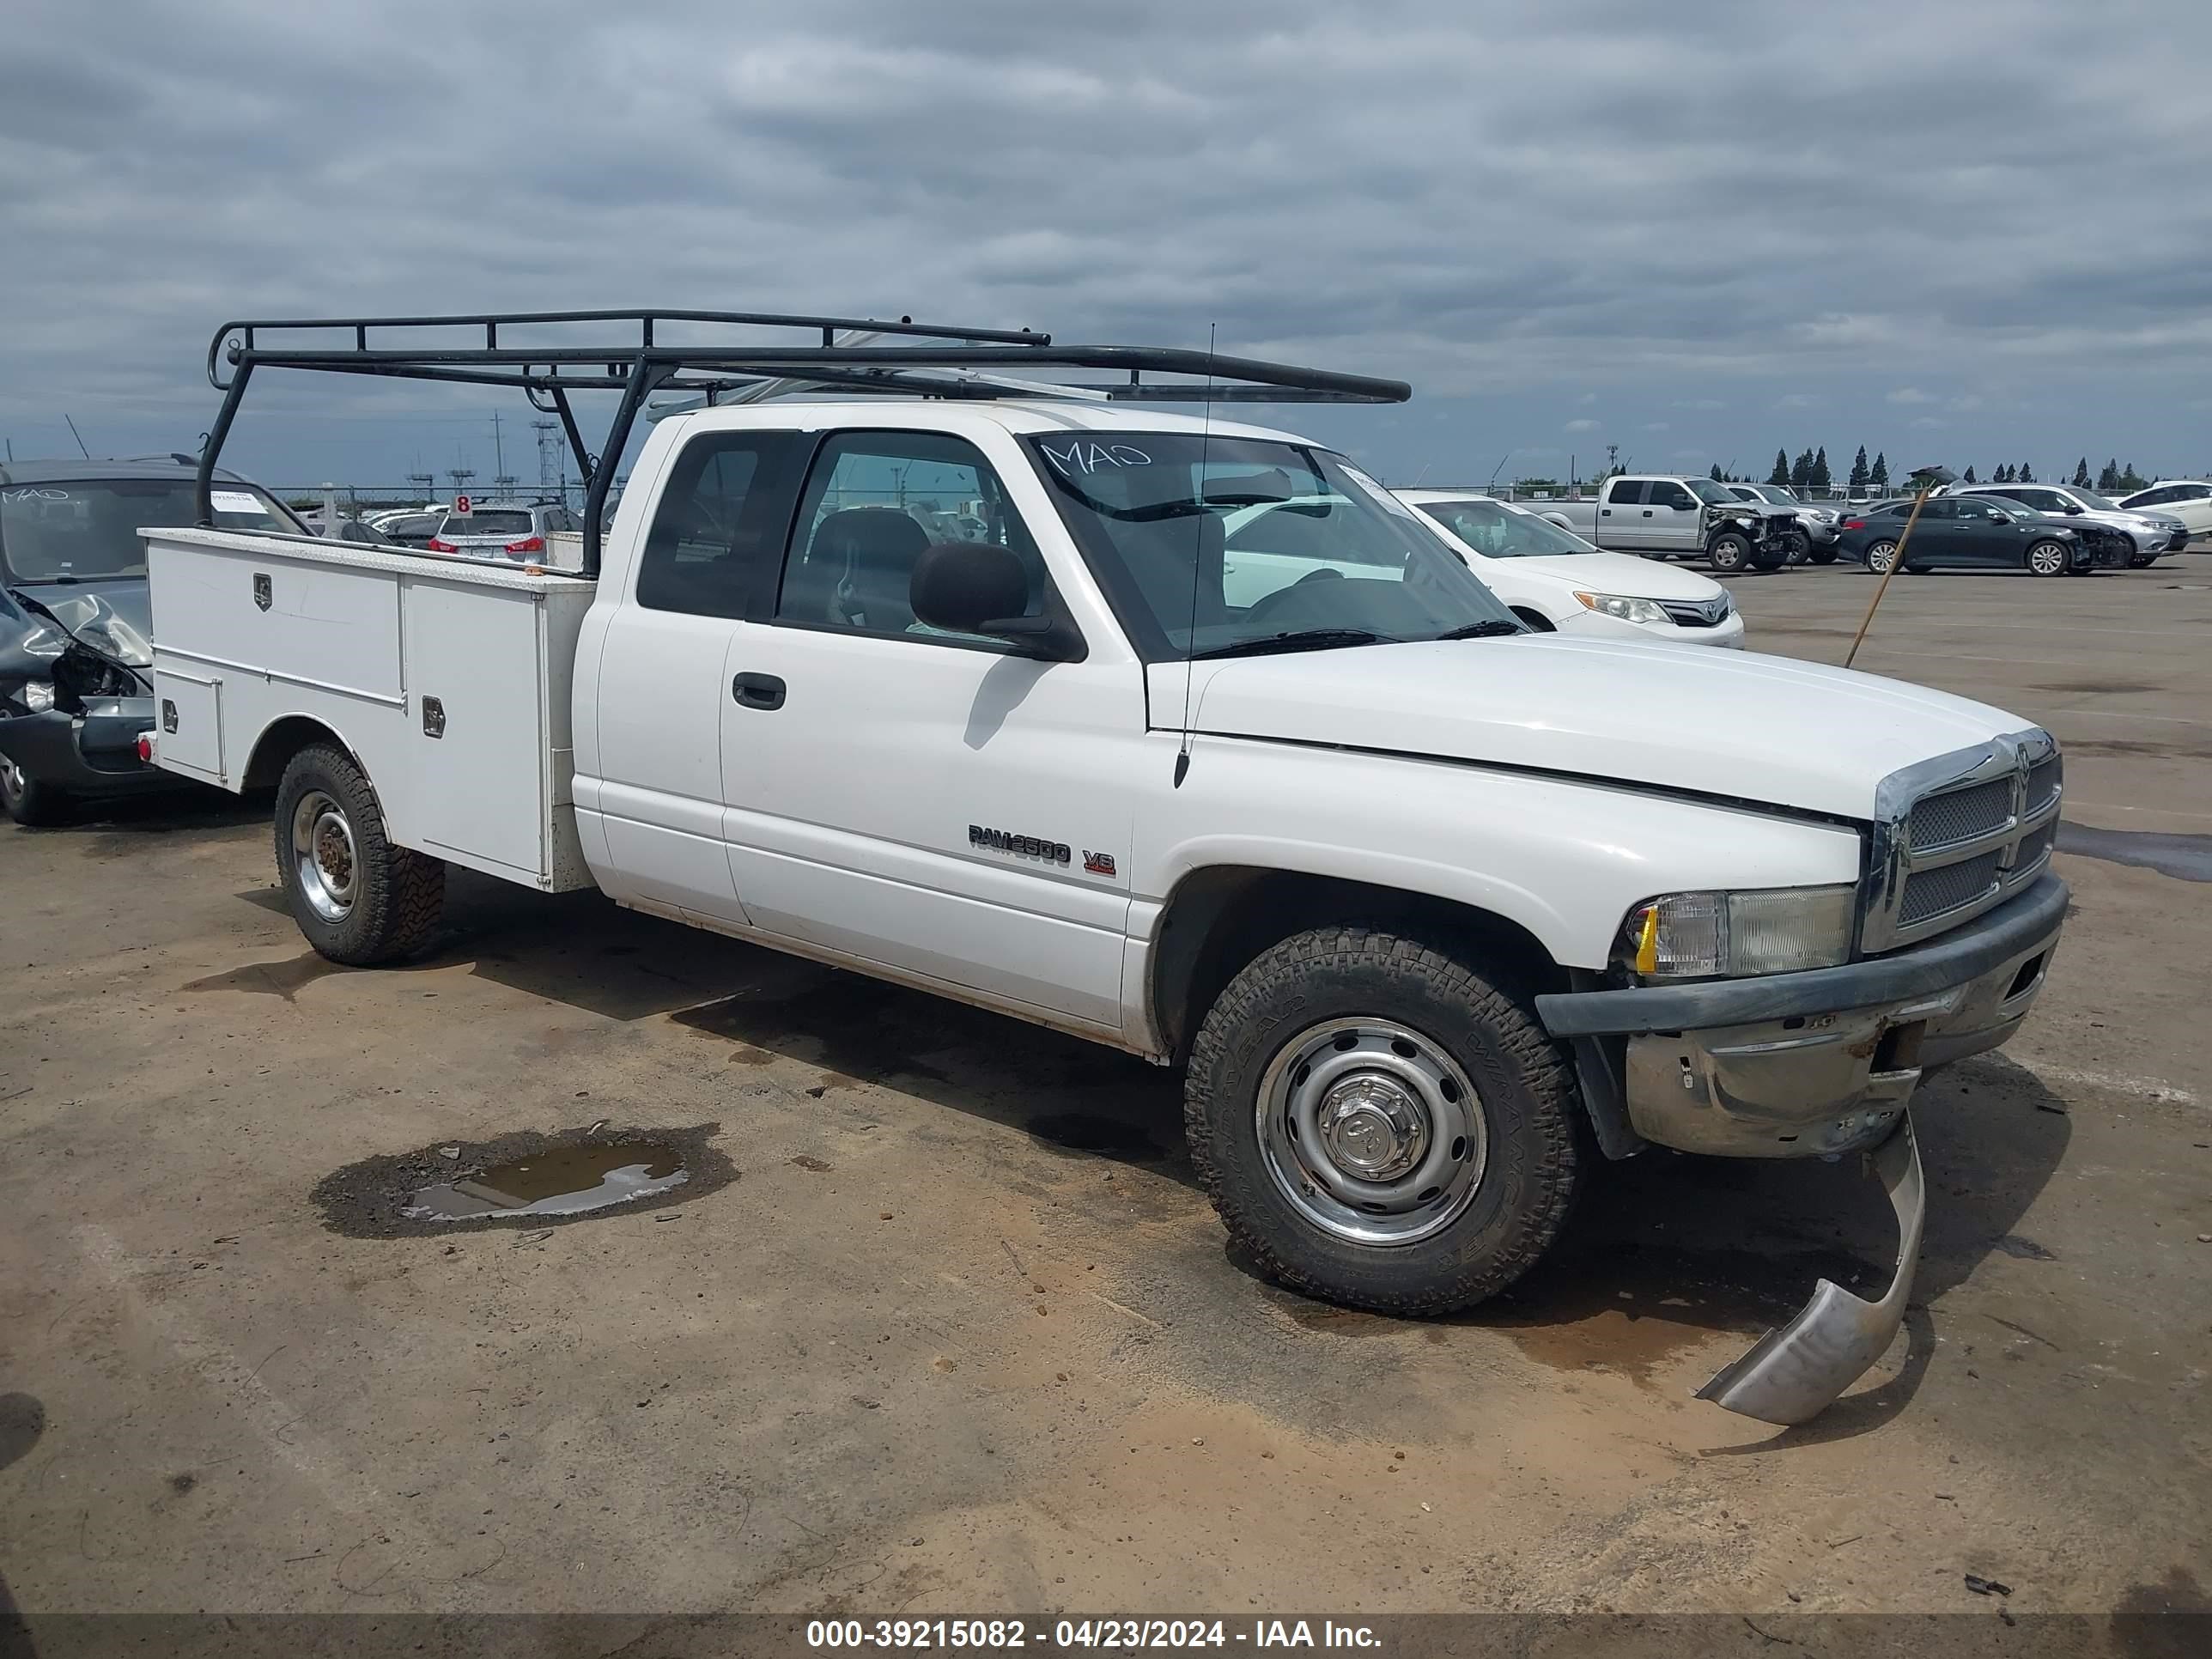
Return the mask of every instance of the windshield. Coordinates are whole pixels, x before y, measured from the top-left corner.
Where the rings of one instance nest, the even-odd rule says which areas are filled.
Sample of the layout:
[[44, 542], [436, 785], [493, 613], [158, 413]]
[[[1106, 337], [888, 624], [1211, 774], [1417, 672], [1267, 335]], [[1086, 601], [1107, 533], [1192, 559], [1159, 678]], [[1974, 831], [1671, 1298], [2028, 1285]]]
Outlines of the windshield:
[[532, 532], [532, 518], [528, 510], [495, 511], [478, 508], [467, 517], [450, 513], [444, 520], [440, 534], [441, 539], [452, 540], [459, 538], [527, 538]]
[[1787, 489], [1780, 486], [1768, 484], [1740, 486], [1751, 491], [1757, 498], [1776, 505], [1794, 506], [1798, 504], [1794, 494]]
[[[145, 576], [145, 549], [137, 532], [141, 526], [187, 526], [198, 520], [191, 478], [84, 481], [0, 487], [0, 561], [10, 579], [22, 583], [64, 583]], [[258, 490], [245, 484], [217, 482], [211, 490], [216, 528], [296, 533], [301, 527]]]
[[1521, 631], [1507, 611], [1418, 515], [1338, 455], [1304, 445], [1187, 433], [1083, 433], [1035, 436], [1025, 441], [1064, 520], [1146, 660], [1182, 659], [1311, 632], [1315, 647], [1436, 639], [1465, 630]]
[[2077, 501], [2093, 510], [2116, 511], [2120, 510], [2115, 502], [2110, 499], [2086, 489], [2076, 488], [2070, 492]]
[[1489, 499], [1419, 502], [1419, 510], [1440, 524], [1462, 543], [1485, 557], [1497, 558], [1584, 554], [1600, 550], [1589, 543], [1536, 514], [1515, 511]]
[[1739, 499], [1721, 484], [1703, 479], [1686, 480], [1688, 488], [1704, 502], [1727, 505], [1735, 503]]

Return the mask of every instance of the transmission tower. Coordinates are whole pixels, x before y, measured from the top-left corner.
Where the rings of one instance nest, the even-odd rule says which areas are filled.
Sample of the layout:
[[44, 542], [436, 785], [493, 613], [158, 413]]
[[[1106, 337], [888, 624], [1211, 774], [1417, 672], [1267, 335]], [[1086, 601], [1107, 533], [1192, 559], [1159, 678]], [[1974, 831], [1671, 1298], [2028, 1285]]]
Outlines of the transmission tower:
[[409, 482], [417, 486], [419, 492], [426, 501], [434, 498], [435, 475], [428, 471], [415, 471], [406, 475]]
[[564, 481], [561, 466], [560, 428], [553, 420], [537, 420], [531, 423], [535, 433], [538, 459], [538, 489], [541, 495], [551, 498], [562, 490]]
[[466, 484], [477, 475], [473, 468], [456, 467], [447, 470], [446, 477], [452, 480], [456, 495], [466, 493]]

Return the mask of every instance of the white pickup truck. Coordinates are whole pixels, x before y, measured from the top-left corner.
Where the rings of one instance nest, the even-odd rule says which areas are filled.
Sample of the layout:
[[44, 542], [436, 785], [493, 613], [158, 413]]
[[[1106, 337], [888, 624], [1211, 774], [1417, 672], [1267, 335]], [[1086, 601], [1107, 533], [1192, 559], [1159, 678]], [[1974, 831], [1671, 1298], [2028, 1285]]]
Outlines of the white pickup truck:
[[[2047, 870], [2061, 788], [2054, 741], [2014, 715], [1930, 690], [1790, 660], [1527, 631], [1410, 511], [1338, 453], [1285, 431], [1158, 412], [1128, 398], [1403, 396], [1393, 384], [1139, 348], [948, 347], [945, 368], [825, 344], [807, 358], [724, 353], [696, 374], [817, 380], [842, 394], [696, 409], [659, 422], [600, 546], [596, 477], [583, 576], [221, 528], [149, 529], [160, 765], [232, 790], [274, 786], [276, 859], [289, 907], [315, 950], [347, 964], [386, 963], [431, 944], [449, 864], [553, 891], [595, 885], [620, 904], [1003, 1012], [1184, 1068], [1191, 1156], [1224, 1223], [1285, 1283], [1320, 1297], [1407, 1315], [1465, 1308], [1510, 1285], [1553, 1242], [1588, 1160], [1646, 1148], [1783, 1159], [1871, 1150], [1905, 1236], [1890, 1293], [1868, 1303], [1832, 1285], [1701, 1391], [1733, 1409], [1786, 1423], [1819, 1412], [1888, 1346], [1909, 1292], [1923, 1203], [1906, 1105], [1925, 1069], [2004, 1042], [2044, 985], [2068, 896]], [[641, 391], [691, 362], [597, 346], [592, 372]], [[338, 366], [246, 338], [210, 457], [252, 368]], [[950, 502], [981, 523], [980, 539], [933, 540], [924, 522]], [[1225, 520], [1264, 503], [1281, 539], [1224, 535]], [[532, 368], [532, 392], [605, 382]], [[1128, 364], [1129, 383], [1073, 380], [1073, 369]], [[1137, 380], [1204, 362], [1206, 384]]]
[[1620, 475], [1606, 478], [1593, 498], [1547, 503], [1543, 509], [1605, 550], [1660, 558], [1705, 559], [1715, 572], [1733, 575], [1748, 568], [1773, 569], [1804, 556], [1808, 542], [1796, 510], [1760, 501], [1745, 501], [1728, 487], [1693, 475]]

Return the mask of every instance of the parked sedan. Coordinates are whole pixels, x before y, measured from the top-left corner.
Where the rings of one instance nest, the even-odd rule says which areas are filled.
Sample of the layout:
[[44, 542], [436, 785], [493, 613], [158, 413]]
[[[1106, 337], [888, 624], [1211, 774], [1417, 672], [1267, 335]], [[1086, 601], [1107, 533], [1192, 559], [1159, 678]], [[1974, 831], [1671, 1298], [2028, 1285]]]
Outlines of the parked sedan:
[[1528, 625], [1544, 631], [1738, 647], [1744, 643], [1744, 624], [1728, 590], [1703, 575], [1636, 556], [1604, 551], [1547, 518], [1515, 505], [1458, 490], [1405, 489], [1397, 497], [1422, 514], [1489, 589]]
[[2025, 568], [2036, 576], [2054, 577], [2125, 564], [2131, 545], [2124, 533], [2093, 525], [2077, 526], [2008, 502], [1974, 496], [1946, 495], [1925, 500], [1908, 539], [1905, 534], [1914, 507], [1910, 499], [1893, 501], [1854, 514], [1843, 521], [1839, 545], [1844, 556], [1862, 561], [1873, 574], [1886, 574], [1897, 560], [1902, 543], [1906, 573], [1946, 568], [1993, 569]]
[[2117, 505], [2128, 512], [2156, 512], [2181, 520], [2191, 538], [2212, 536], [2212, 484], [2202, 481], [2166, 480], [2122, 498]]
[[424, 549], [438, 533], [449, 510], [441, 504], [417, 509], [398, 509], [373, 515], [368, 521], [373, 527], [401, 545]]
[[2009, 501], [2045, 514], [2070, 520], [2098, 522], [2121, 529], [2133, 539], [2133, 556], [2128, 562], [2136, 568], [2148, 566], [2165, 552], [2179, 550], [2188, 541], [2188, 527], [2179, 518], [2157, 512], [2138, 513], [2124, 511], [2110, 501], [2080, 487], [2032, 484], [1958, 486], [1944, 493], [1954, 495], [1978, 495]]

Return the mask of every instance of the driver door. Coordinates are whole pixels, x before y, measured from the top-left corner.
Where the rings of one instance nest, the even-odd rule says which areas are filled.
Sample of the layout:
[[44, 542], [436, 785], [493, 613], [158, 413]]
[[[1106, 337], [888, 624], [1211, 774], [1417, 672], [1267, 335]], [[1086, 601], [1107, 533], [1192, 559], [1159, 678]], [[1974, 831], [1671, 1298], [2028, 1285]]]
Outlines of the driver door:
[[1697, 552], [1702, 545], [1703, 515], [1698, 501], [1681, 483], [1664, 479], [1651, 481], [1647, 487], [1645, 508], [1650, 522], [1646, 526], [1654, 544], [1671, 556]]
[[1137, 763], [1148, 746], [1141, 670], [1125, 653], [1098, 648], [1080, 662], [1037, 661], [1005, 642], [933, 629], [914, 616], [908, 587], [914, 562], [933, 542], [981, 538], [1012, 549], [1031, 569], [1030, 616], [1057, 604], [1050, 571], [990, 461], [968, 441], [937, 432], [836, 430], [814, 448], [771, 599], [737, 628], [724, 673], [720, 732], [723, 823], [732, 881], [755, 928], [858, 963], [969, 992], [1056, 1024], [1118, 1033]]

